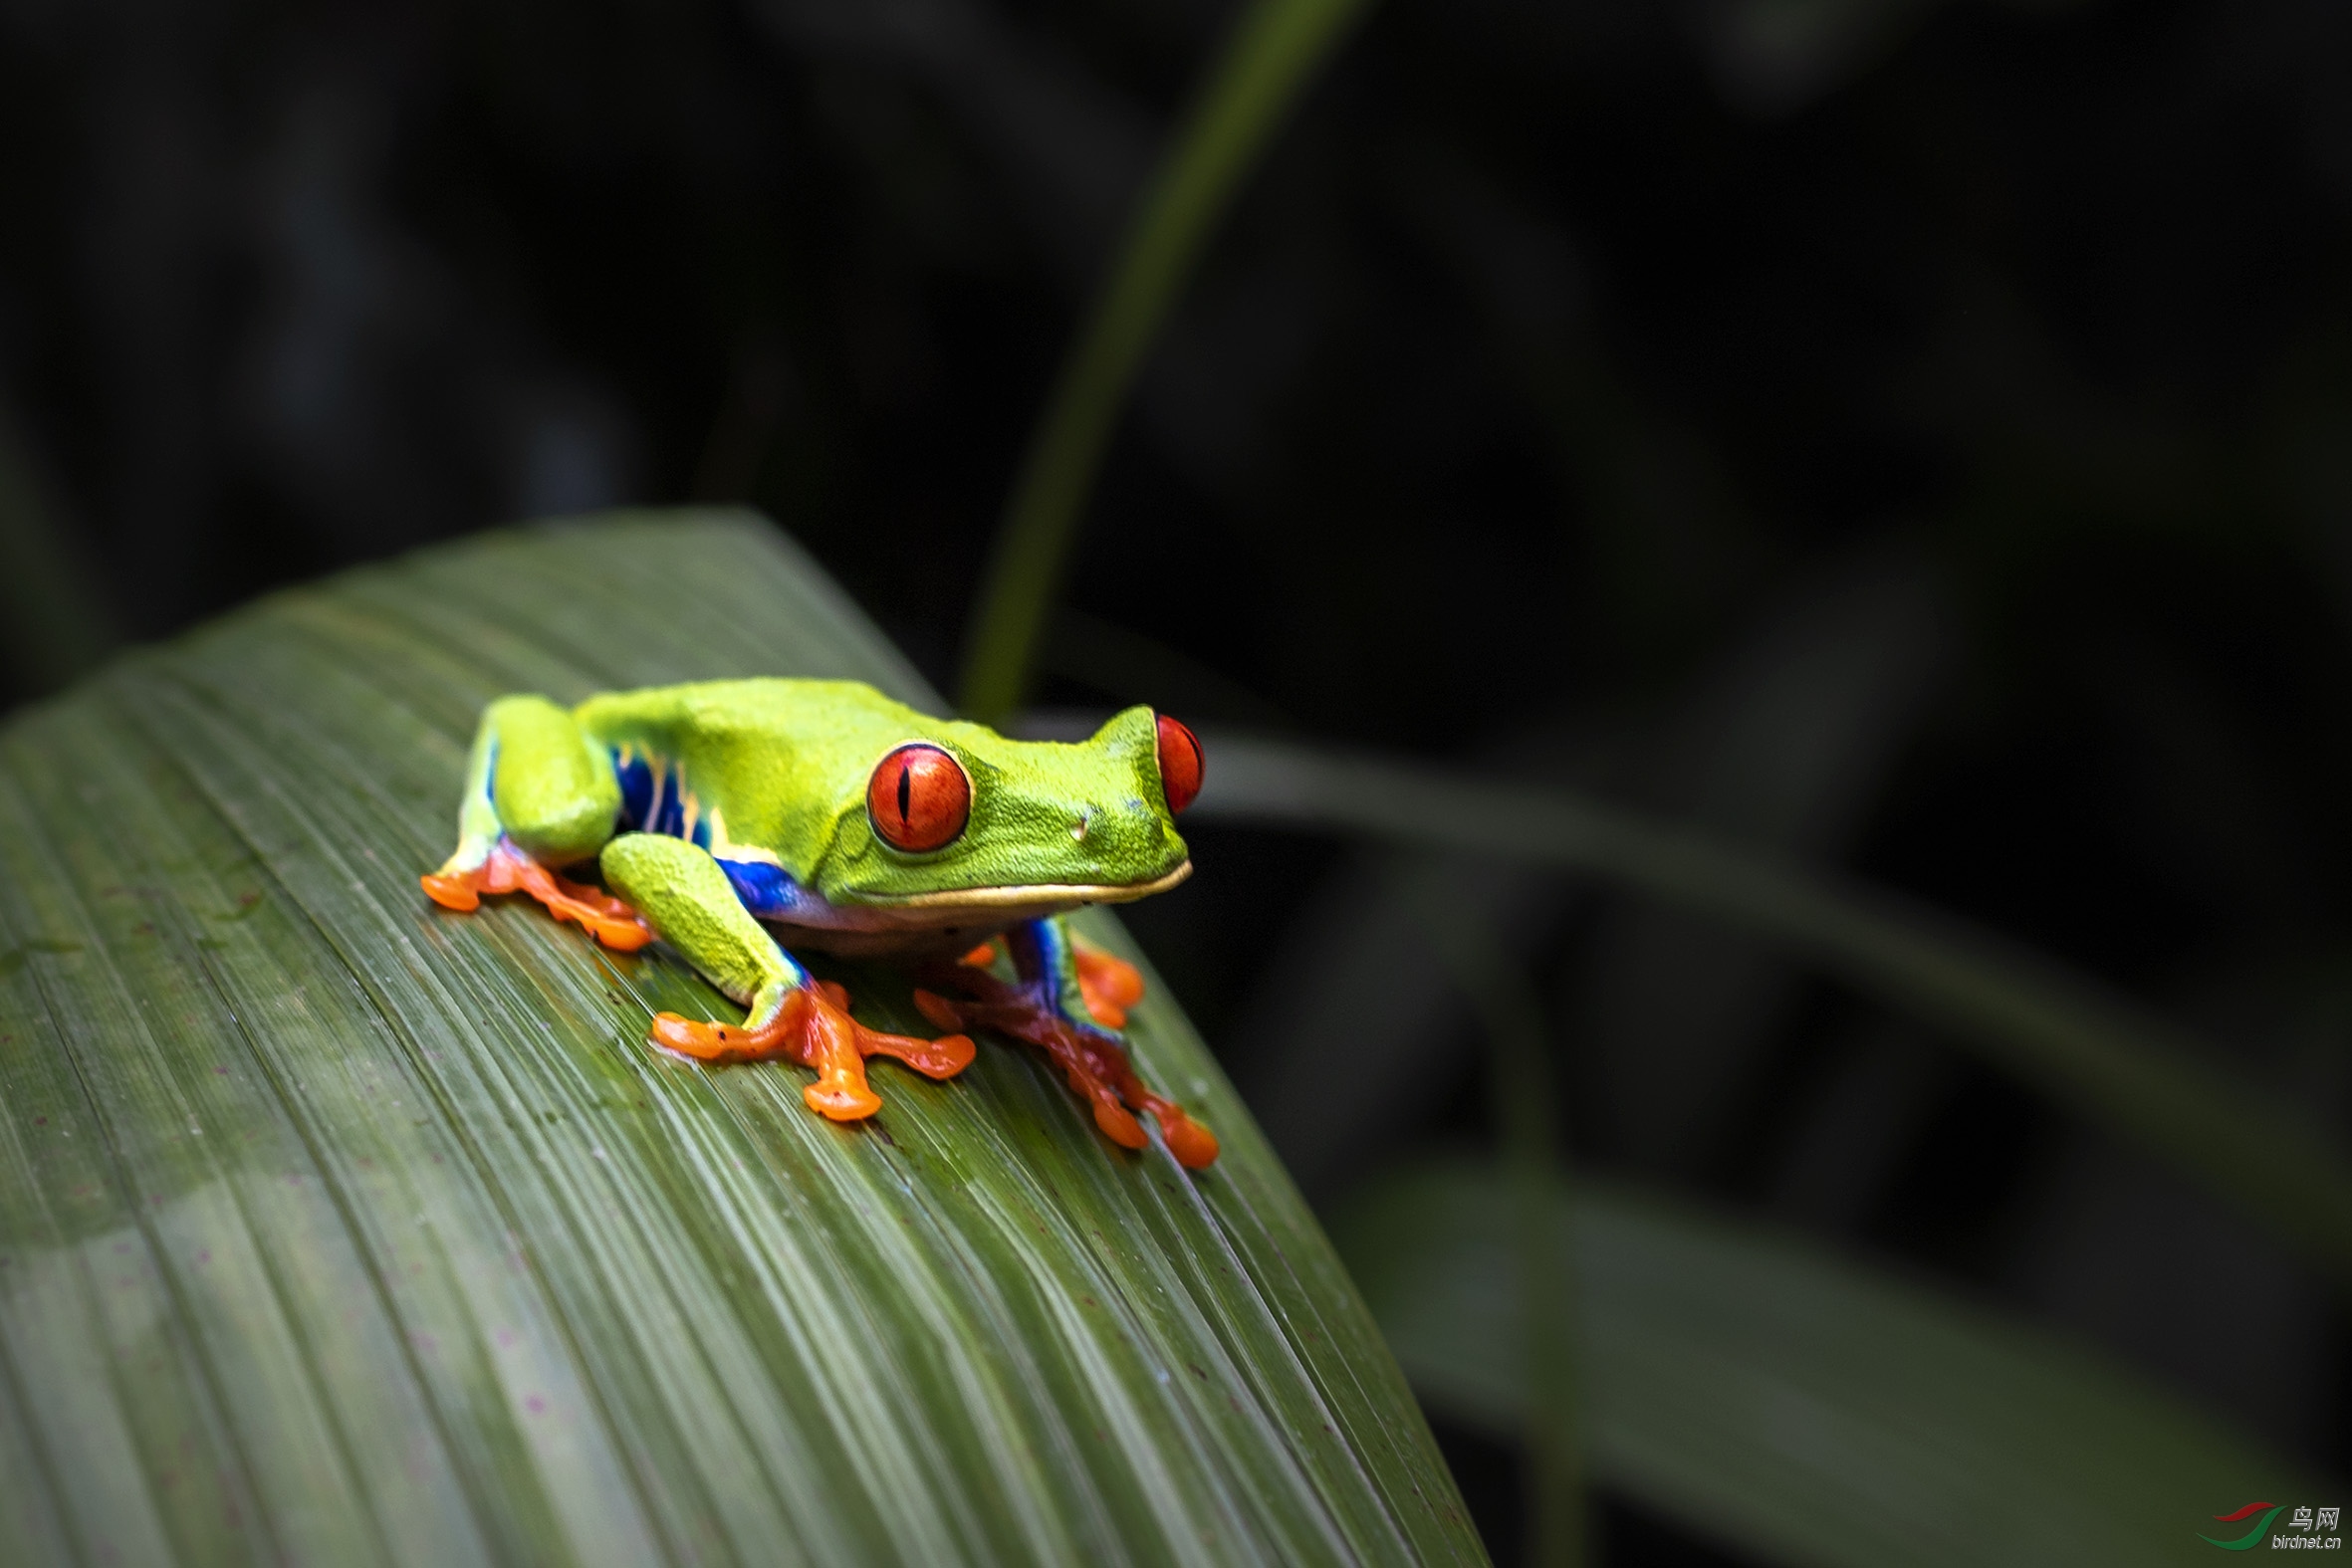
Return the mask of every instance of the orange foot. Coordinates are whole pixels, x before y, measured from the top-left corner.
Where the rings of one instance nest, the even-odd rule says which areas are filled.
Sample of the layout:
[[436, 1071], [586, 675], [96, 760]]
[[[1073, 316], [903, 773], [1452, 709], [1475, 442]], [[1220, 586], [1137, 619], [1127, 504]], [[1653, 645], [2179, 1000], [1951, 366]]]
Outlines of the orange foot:
[[482, 866], [470, 872], [438, 872], [420, 877], [421, 886], [436, 903], [455, 911], [470, 912], [478, 908], [481, 895], [524, 891], [543, 904], [559, 921], [576, 921], [607, 947], [627, 953], [640, 949], [655, 940], [653, 930], [628, 904], [603, 892], [560, 878], [502, 837]]
[[1136, 967], [1110, 954], [1096, 950], [1072, 940], [1071, 947], [1080, 990], [1090, 1015], [1106, 1028], [1124, 1028], [1127, 1010], [1142, 1000], [1146, 988]]
[[[1212, 1132], [1187, 1116], [1179, 1105], [1150, 1091], [1135, 1073], [1117, 1041], [1070, 1021], [1029, 988], [1011, 986], [966, 964], [926, 969], [925, 980], [963, 994], [954, 1000], [920, 989], [913, 994], [918, 1008], [937, 1026], [965, 1031], [988, 1027], [1039, 1045], [1063, 1071], [1071, 1088], [1090, 1103], [1095, 1124], [1106, 1137], [1126, 1148], [1142, 1149], [1148, 1141], [1129, 1107], [1153, 1114], [1172, 1155], [1186, 1168], [1203, 1169], [1216, 1160], [1220, 1146]], [[1108, 961], [1133, 976], [1134, 970], [1114, 959]]]
[[877, 1054], [890, 1056], [934, 1079], [952, 1078], [975, 1059], [974, 1041], [960, 1033], [928, 1041], [869, 1029], [850, 1016], [848, 993], [836, 983], [819, 981], [792, 989], [775, 1018], [758, 1029], [692, 1020], [670, 1012], [656, 1014], [649, 1037], [660, 1047], [703, 1062], [749, 1061], [782, 1057], [815, 1069], [819, 1077], [803, 1091], [809, 1108], [833, 1121], [854, 1121], [873, 1115], [883, 1103], [867, 1084], [862, 1058]]

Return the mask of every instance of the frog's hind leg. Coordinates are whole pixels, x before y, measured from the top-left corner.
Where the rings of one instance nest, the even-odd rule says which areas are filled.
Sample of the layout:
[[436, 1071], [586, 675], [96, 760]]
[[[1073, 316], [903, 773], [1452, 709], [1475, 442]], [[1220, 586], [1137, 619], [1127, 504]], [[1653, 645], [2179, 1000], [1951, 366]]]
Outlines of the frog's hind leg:
[[916, 1006], [938, 1026], [958, 1029], [993, 1028], [1040, 1046], [1062, 1069], [1071, 1088], [1089, 1102], [1097, 1128], [1116, 1144], [1140, 1150], [1147, 1140], [1133, 1112], [1147, 1111], [1156, 1119], [1171, 1153], [1187, 1168], [1200, 1169], [1214, 1162], [1220, 1149], [1215, 1136], [1174, 1102], [1150, 1090], [1133, 1069], [1115, 1033], [1086, 1019], [1115, 1009], [1122, 1024], [1125, 1008], [1141, 999], [1142, 981], [1133, 967], [1108, 955], [1076, 949], [1060, 916], [1017, 926], [1006, 936], [1021, 983], [1010, 986], [971, 964], [933, 966], [923, 971], [926, 982], [960, 994], [953, 999], [918, 989]]
[[852, 1121], [873, 1115], [883, 1104], [865, 1079], [864, 1057], [886, 1054], [935, 1079], [953, 1077], [972, 1061], [976, 1047], [964, 1034], [928, 1041], [871, 1030], [850, 1015], [846, 991], [834, 984], [815, 981], [745, 908], [725, 872], [707, 851], [689, 842], [654, 834], [628, 833], [613, 839], [600, 858], [605, 875], [701, 975], [749, 1010], [742, 1026], [703, 1022], [665, 1011], [654, 1018], [649, 1037], [663, 1049], [704, 1062], [746, 1061], [780, 1057], [812, 1067], [819, 1077], [803, 1090], [809, 1107], [831, 1120]]
[[[1146, 991], [1139, 971], [1132, 965], [1071, 935], [1068, 944], [1076, 981], [1086, 1013], [1104, 1029], [1123, 1029], [1127, 1010], [1141, 1001]], [[999, 954], [995, 942], [983, 942], [962, 957], [961, 964], [984, 968], [994, 964]]]
[[476, 909], [482, 895], [526, 891], [560, 920], [576, 921], [608, 947], [630, 952], [652, 941], [652, 931], [623, 901], [560, 877], [550, 869], [593, 856], [609, 837], [621, 802], [609, 757], [583, 734], [570, 714], [542, 696], [512, 696], [490, 703], [476, 729], [460, 810], [458, 847], [439, 870], [420, 879], [423, 890], [439, 904], [461, 912]]

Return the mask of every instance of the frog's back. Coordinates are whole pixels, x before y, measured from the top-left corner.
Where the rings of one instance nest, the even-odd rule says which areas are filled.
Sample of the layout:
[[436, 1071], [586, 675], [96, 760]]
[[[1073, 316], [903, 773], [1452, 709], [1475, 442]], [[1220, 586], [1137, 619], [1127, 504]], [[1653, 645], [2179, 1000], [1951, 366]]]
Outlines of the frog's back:
[[691, 838], [719, 852], [729, 844], [771, 852], [801, 876], [828, 841], [837, 813], [859, 800], [873, 761], [923, 719], [859, 681], [763, 678], [696, 683], [598, 694], [574, 710], [583, 731], [611, 753], [625, 792], [624, 825]]
[[830, 736], [846, 740], [849, 732], [884, 731], [907, 721], [912, 711], [859, 681], [774, 677], [708, 681], [596, 694], [576, 707], [575, 717], [589, 734], [609, 742], [637, 741], [674, 755], [705, 737], [760, 738], [789, 743], [797, 737]]

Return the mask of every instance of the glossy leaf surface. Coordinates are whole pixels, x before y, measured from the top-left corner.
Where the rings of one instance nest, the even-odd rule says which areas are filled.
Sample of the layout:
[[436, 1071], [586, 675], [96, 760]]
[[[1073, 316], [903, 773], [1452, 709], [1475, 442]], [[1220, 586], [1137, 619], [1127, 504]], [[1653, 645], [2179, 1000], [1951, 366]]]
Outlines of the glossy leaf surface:
[[[649, 1013], [737, 1014], [662, 949], [614, 958], [514, 899], [465, 917], [433, 910], [415, 880], [447, 852], [466, 737], [484, 700], [755, 673], [859, 676], [917, 704], [936, 699], [802, 556], [755, 518], [648, 514], [486, 538], [269, 599], [168, 649], [137, 655], [0, 731], [0, 1505], [20, 1560], [409, 1562], [1481, 1561], [1420, 1415], [1334, 1255], [1196, 1038], [1157, 987], [1128, 1033], [1146, 1073], [1201, 1112], [1227, 1151], [1206, 1174], [1111, 1148], [1039, 1059], [997, 1040], [952, 1084], [879, 1069], [885, 1112], [856, 1128], [809, 1115], [793, 1067], [698, 1068], [644, 1046]], [[830, 966], [878, 1026], [927, 1032], [888, 970]], [[1133, 956], [1110, 920], [1090, 932]]]
[[[1584, 1189], [1561, 1216], [1575, 1254], [1578, 1410], [1596, 1479], [1752, 1558], [1815, 1568], [2189, 1564], [2216, 1560], [2197, 1534], [2218, 1529], [2210, 1518], [2256, 1497], [2317, 1502], [2339, 1494], [2082, 1348], [1760, 1227], [1727, 1223], [1660, 1200]], [[1433, 1408], [1507, 1436], [1520, 1428], [1529, 1378], [1523, 1357], [1509, 1188], [1495, 1167], [1464, 1162], [1407, 1167], [1378, 1182], [1334, 1219], [1333, 1232], [1411, 1377]]]

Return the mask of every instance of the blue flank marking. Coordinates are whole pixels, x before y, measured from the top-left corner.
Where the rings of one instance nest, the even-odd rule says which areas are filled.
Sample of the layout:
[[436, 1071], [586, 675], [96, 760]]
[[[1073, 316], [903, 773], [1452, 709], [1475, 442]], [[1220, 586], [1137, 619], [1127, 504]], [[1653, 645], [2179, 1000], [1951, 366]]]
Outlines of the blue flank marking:
[[674, 770], [665, 769], [661, 775], [651, 820], [646, 830], [666, 836], [684, 837], [682, 790], [678, 787], [679, 781]]
[[631, 757], [624, 765], [619, 752], [613, 752], [612, 757], [613, 767], [622, 791], [621, 828], [638, 830], [646, 820], [654, 789], [653, 772], [644, 757]]
[[[634, 753], [624, 762], [619, 749], [609, 753], [623, 798], [618, 828], [686, 838], [681, 781], [677, 767], [665, 759]], [[784, 869], [769, 863], [715, 857], [745, 908], [757, 918], [790, 920], [798, 916], [821, 916], [828, 906], [805, 889]], [[703, 813], [695, 821], [690, 840], [707, 851], [711, 846], [710, 817]]]
[[[622, 793], [621, 827], [684, 838], [683, 793], [677, 768], [665, 759], [634, 756], [624, 763], [619, 750], [609, 754]], [[697, 835], [707, 848], [707, 834]]]

